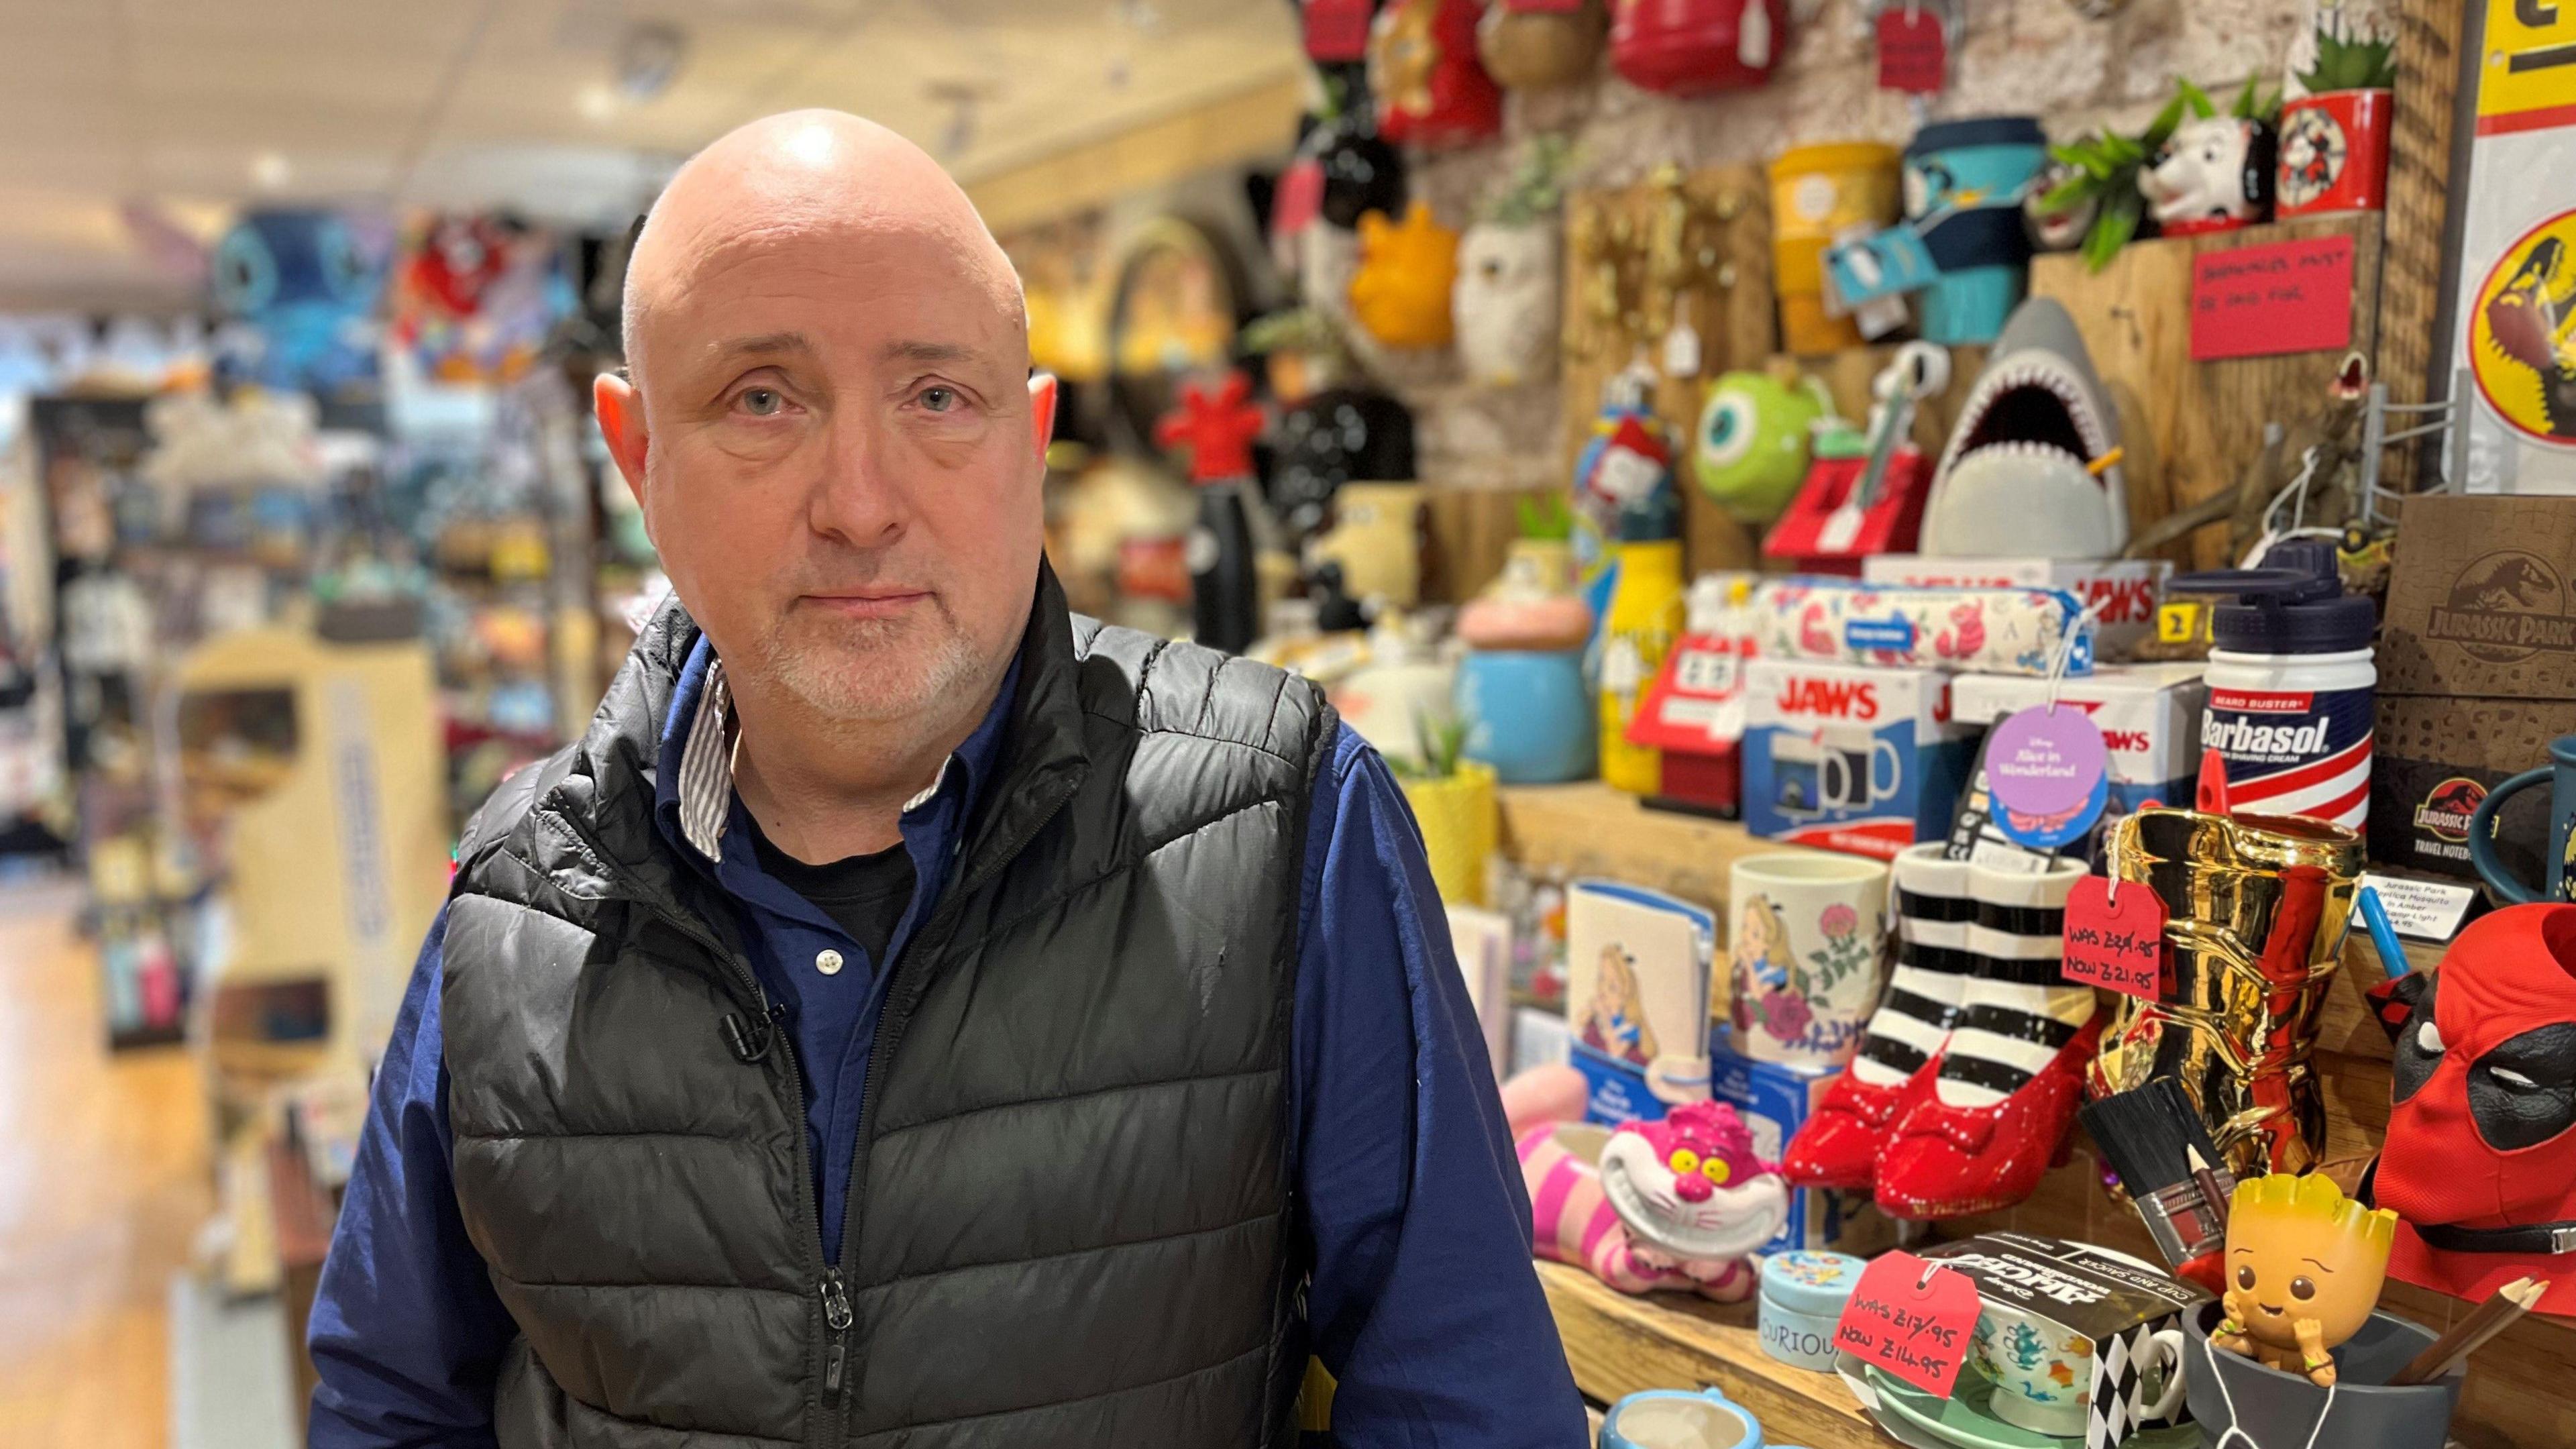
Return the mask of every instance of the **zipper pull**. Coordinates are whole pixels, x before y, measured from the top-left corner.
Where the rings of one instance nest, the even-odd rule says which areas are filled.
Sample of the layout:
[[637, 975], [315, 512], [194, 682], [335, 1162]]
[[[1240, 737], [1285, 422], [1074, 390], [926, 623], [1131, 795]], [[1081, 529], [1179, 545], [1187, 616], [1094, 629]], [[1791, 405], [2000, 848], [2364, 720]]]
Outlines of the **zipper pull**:
[[822, 1388], [822, 1402], [827, 1407], [837, 1406], [841, 1395], [847, 1367], [847, 1332], [854, 1321], [839, 1269], [826, 1269], [818, 1290], [827, 1326], [832, 1333], [827, 1347]]

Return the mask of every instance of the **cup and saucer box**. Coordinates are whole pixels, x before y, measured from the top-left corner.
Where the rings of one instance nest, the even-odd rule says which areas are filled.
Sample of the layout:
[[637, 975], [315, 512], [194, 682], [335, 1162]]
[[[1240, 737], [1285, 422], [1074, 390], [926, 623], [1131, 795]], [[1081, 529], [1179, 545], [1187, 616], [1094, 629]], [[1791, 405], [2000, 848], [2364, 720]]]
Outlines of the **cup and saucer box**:
[[1608, 1126], [1663, 1118], [1671, 1105], [1709, 1098], [1709, 1062], [1705, 1054], [1716, 922], [1710, 911], [1659, 893], [1609, 882], [1583, 880], [1569, 886], [1566, 901], [1567, 977], [1566, 1003], [1572, 1063], [1587, 1081], [1586, 1120]]
[[1746, 666], [1747, 723], [1743, 743], [1743, 818], [1755, 836], [1888, 859], [1918, 840], [1942, 838], [1971, 761], [1975, 732], [1952, 717], [1950, 676], [1934, 670], [1757, 659]]

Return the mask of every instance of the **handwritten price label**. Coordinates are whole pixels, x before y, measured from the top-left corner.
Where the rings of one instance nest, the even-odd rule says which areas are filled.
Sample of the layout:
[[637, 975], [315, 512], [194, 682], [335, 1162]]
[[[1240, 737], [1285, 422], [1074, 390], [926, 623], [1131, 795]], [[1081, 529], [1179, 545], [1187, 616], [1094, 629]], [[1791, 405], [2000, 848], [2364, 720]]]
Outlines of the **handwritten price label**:
[[1889, 1251], [1866, 1267], [1836, 1325], [1834, 1345], [1928, 1393], [1948, 1398], [1973, 1336], [1981, 1307], [1974, 1281], [1953, 1269], [1931, 1267], [1923, 1259], [1902, 1251]]
[[2099, 876], [2088, 876], [2075, 882], [2064, 910], [2064, 975], [2069, 979], [2149, 1000], [2158, 999], [2162, 989], [2163, 933], [2167, 914], [2160, 898], [2142, 883], [2124, 883], [2115, 901], [2110, 898], [2108, 882]]

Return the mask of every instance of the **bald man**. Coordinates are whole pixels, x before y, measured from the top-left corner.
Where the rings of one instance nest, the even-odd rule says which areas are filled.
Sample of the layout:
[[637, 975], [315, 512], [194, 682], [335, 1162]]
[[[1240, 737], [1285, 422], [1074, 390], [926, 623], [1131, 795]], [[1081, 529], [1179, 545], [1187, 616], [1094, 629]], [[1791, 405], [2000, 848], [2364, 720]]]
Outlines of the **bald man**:
[[1530, 1209], [1416, 830], [1389, 773], [1308, 684], [1262, 666], [1072, 617], [1041, 555], [1041, 490], [1054, 384], [1031, 373], [1019, 285], [962, 192], [916, 147], [855, 117], [801, 112], [757, 122], [714, 143], [673, 177], [634, 247], [626, 286], [628, 377], [598, 380], [596, 414], [674, 584], [579, 743], [507, 781], [464, 831], [451, 899], [431, 931], [387, 1052], [311, 1323], [313, 1449], [347, 1446], [1248, 1446], [1292, 1443], [1310, 1353], [1337, 1379], [1330, 1424], [1342, 1446], [1578, 1446], [1585, 1420], [1529, 1261]]

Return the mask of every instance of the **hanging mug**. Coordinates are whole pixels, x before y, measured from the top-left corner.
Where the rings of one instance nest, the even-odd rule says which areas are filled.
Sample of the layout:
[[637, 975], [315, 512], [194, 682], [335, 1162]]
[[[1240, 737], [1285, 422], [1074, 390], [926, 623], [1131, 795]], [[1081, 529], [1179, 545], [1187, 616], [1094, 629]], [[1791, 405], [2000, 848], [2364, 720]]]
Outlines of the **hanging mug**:
[[[2576, 849], [2576, 734], [2555, 739], [2550, 746], [2551, 763], [2510, 777], [2489, 791], [2470, 819], [2468, 843], [2473, 863], [2490, 886], [2511, 904], [2551, 900], [2576, 900], [2576, 862], [2569, 858]], [[2517, 791], [2546, 781], [2553, 782], [2549, 829], [2544, 856], [2546, 879], [2538, 891], [2511, 874], [2495, 850], [2496, 819], [2506, 800]]]

